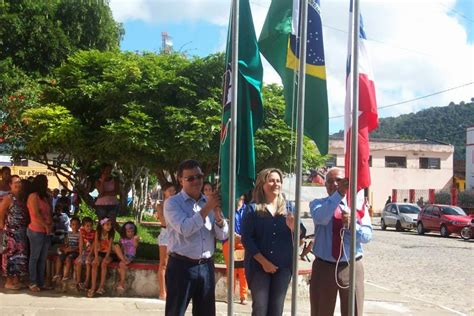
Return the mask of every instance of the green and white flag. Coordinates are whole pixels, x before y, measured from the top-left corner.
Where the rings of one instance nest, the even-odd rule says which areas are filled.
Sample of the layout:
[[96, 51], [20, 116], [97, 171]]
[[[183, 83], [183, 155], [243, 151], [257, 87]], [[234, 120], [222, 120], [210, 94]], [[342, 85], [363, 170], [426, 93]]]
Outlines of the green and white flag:
[[[240, 0], [239, 39], [238, 51], [239, 59], [238, 73], [237, 120], [237, 134], [236, 173], [235, 193], [236, 199], [253, 188], [256, 176], [256, 160], [254, 142], [254, 134], [263, 121], [262, 91], [263, 71], [250, 7], [249, 0]], [[229, 129], [231, 116], [231, 108], [235, 104], [231, 104], [232, 94], [232, 71], [231, 66], [233, 45], [232, 40], [231, 15], [227, 40], [226, 58], [223, 93], [223, 109], [221, 131], [220, 159], [220, 179], [223, 215], [228, 216], [229, 194], [230, 190], [229, 186], [230, 146], [230, 133]]]
[[[285, 120], [288, 125], [293, 126], [292, 122], [296, 122], [296, 77], [294, 72], [298, 70], [299, 58], [299, 41], [297, 37], [299, 26], [299, 0], [273, 0], [269, 9], [259, 40], [259, 44], [261, 52], [281, 77], [284, 88], [285, 102], [286, 100]], [[304, 126], [304, 134], [314, 140], [321, 154], [327, 154], [329, 129], [328, 124], [328, 104], [326, 82], [326, 74], [323, 41], [322, 24], [320, 11], [319, 0], [308, 0], [308, 17], [307, 48]]]

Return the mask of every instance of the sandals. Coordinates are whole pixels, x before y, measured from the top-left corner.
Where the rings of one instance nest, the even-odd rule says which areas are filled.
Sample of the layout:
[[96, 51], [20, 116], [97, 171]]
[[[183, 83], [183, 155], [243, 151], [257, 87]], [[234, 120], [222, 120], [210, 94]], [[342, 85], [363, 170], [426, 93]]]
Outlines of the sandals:
[[89, 289], [87, 292], [87, 297], [89, 298], [93, 298], [95, 293], [93, 289]]
[[33, 284], [29, 285], [29, 287], [30, 291], [35, 292], [40, 292], [41, 290], [36, 284]]
[[52, 282], [54, 283], [58, 282], [61, 278], [61, 276], [60, 275], [56, 275], [52, 278]]
[[103, 295], [105, 292], [104, 288], [100, 288], [95, 292], [99, 295]]
[[85, 287], [84, 283], [81, 282], [76, 284], [77, 289], [81, 291], [85, 290]]
[[63, 283], [64, 282], [67, 281], [71, 279], [71, 277], [66, 277], [66, 276], [62, 278]]
[[240, 304], [243, 305], [247, 305], [248, 303], [248, 302], [245, 298], [241, 298], [240, 300]]
[[20, 290], [21, 288], [21, 284], [16, 284], [14, 285], [5, 285], [5, 289], [10, 290]]
[[124, 286], [120, 285], [118, 285], [116, 289], [118, 292], [124, 292], [125, 290]]

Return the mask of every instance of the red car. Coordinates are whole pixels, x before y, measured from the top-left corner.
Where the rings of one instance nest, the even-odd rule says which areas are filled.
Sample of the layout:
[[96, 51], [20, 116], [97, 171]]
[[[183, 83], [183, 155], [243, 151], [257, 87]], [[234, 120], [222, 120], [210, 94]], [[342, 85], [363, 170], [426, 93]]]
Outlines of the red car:
[[471, 217], [467, 216], [465, 212], [460, 207], [447, 205], [432, 204], [434, 205], [426, 205], [418, 215], [417, 226], [417, 231], [420, 235], [430, 231], [439, 231], [442, 237], [447, 237], [452, 233], [459, 234], [462, 229], [471, 222]]

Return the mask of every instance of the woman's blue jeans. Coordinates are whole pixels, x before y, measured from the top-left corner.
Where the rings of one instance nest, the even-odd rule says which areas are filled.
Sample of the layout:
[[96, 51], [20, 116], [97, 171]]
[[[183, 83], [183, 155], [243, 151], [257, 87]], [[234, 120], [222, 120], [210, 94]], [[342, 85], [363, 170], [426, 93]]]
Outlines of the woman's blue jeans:
[[27, 234], [30, 244], [29, 272], [30, 285], [36, 285], [41, 288], [45, 286], [45, 281], [46, 263], [48, 251], [51, 243], [51, 237], [45, 233], [36, 232], [29, 229], [27, 229]]
[[252, 299], [252, 316], [273, 316], [282, 315], [284, 306], [285, 299], [292, 273], [291, 269], [287, 268], [280, 268], [274, 274], [267, 273], [262, 270], [251, 271], [253, 272], [248, 275], [248, 284], [251, 291]]

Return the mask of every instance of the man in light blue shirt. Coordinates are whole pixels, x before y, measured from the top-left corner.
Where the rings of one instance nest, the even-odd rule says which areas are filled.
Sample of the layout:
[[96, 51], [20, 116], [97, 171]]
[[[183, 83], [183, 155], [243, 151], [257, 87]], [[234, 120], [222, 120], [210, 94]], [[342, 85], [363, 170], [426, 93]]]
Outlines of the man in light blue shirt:
[[[315, 228], [315, 243], [313, 249], [316, 259], [313, 263], [310, 287], [311, 315], [316, 316], [334, 315], [337, 293], [339, 292], [341, 311], [341, 315], [348, 315], [349, 291], [349, 280], [350, 230], [343, 227], [349, 227], [350, 219], [350, 211], [347, 206], [346, 197], [348, 186], [348, 180], [341, 169], [333, 168], [327, 172], [325, 185], [329, 196], [325, 198], [312, 200], [309, 205]], [[357, 211], [356, 230], [356, 315], [363, 315], [364, 287], [364, 273], [362, 261], [363, 250], [361, 244], [370, 242], [372, 235], [371, 220], [365, 205], [362, 209]]]
[[181, 163], [177, 173], [182, 189], [180, 193], [167, 199], [164, 206], [164, 215], [167, 223], [169, 260], [166, 272], [166, 282], [167, 292], [165, 313], [170, 316], [184, 315], [190, 300], [193, 299], [193, 315], [215, 315], [215, 287], [214, 264], [212, 258], [215, 248], [215, 239], [224, 240], [228, 238], [228, 226], [220, 211], [218, 211], [220, 202], [216, 192], [207, 199], [201, 192], [203, 181], [203, 175], [198, 162], [194, 160], [186, 160]]

